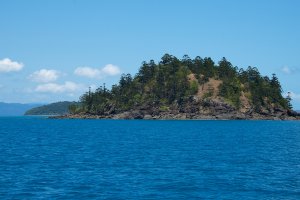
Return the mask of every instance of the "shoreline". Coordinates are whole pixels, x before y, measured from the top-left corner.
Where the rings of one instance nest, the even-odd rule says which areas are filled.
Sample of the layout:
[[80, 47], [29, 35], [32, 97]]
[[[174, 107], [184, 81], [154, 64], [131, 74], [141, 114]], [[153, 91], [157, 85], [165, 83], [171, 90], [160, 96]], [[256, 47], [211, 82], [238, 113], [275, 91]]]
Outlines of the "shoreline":
[[127, 120], [266, 120], [275, 121], [300, 120], [300, 116], [290, 116], [286, 114], [268, 115], [263, 115], [256, 113], [251, 114], [239, 113], [233, 113], [211, 114], [206, 114], [184, 113], [160, 113], [155, 115], [145, 114], [141, 112], [137, 111], [127, 111], [118, 114], [100, 115], [96, 115], [83, 113], [79, 114], [71, 114], [55, 116], [49, 116], [48, 119], [104, 119]]

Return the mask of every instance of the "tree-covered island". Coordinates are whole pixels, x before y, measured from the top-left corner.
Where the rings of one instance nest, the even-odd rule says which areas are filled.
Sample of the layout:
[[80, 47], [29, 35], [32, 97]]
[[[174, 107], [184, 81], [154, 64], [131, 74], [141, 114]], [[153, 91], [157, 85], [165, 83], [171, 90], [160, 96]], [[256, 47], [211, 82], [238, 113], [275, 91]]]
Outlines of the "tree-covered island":
[[71, 118], [103, 118], [126, 119], [297, 119], [297, 113], [292, 111], [291, 100], [289, 96], [283, 98], [281, 84], [275, 74], [270, 77], [261, 75], [257, 68], [249, 66], [247, 69], [240, 69], [232, 65], [229, 61], [224, 58], [216, 64], [210, 57], [202, 58], [198, 56], [193, 59], [186, 55], [180, 59], [166, 53], [157, 64], [152, 60], [143, 63], [135, 77], [127, 73], [122, 75], [118, 84], [113, 85], [111, 89], [101, 86], [93, 92], [89, 91], [84, 94], [80, 97], [80, 104], [69, 106], [70, 114], [62, 117]]

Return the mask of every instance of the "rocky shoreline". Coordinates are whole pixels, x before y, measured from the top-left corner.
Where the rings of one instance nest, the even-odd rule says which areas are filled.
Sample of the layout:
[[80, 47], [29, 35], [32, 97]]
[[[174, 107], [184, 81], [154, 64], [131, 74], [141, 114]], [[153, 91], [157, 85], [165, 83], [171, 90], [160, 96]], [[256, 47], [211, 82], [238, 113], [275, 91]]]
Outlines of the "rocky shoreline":
[[161, 113], [158, 115], [147, 115], [149, 114], [144, 115], [137, 111], [129, 111], [118, 114], [110, 115], [102, 115], [80, 114], [72, 114], [57, 116], [52, 116], [48, 118], [55, 119], [121, 119], [128, 120], [132, 119], [145, 120], [300, 120], [300, 118], [291, 116], [266, 116], [258, 114], [249, 115], [242, 113], [229, 113], [209, 115], [201, 115], [186, 113], [180, 113], [176, 114], [168, 113]]
[[227, 103], [221, 101], [211, 100], [198, 102], [192, 101], [189, 103], [182, 107], [174, 105], [163, 111], [159, 107], [148, 105], [135, 108], [137, 109], [122, 112], [118, 113], [115, 113], [113, 108], [110, 112], [99, 115], [97, 115], [86, 113], [70, 114], [59, 116], [53, 116], [49, 118], [56, 119], [133, 119], [156, 120], [300, 120], [300, 114], [293, 111], [289, 111], [277, 108], [273, 108], [262, 110], [256, 112], [250, 108], [244, 109], [244, 112], [236, 109], [232, 106]]

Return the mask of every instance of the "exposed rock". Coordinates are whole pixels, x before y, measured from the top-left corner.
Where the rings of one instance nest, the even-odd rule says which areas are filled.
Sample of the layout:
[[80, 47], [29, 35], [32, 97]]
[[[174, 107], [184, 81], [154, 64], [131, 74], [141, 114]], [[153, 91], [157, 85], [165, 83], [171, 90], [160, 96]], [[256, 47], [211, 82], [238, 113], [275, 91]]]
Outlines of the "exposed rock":
[[143, 119], [144, 117], [143, 113], [141, 111], [137, 110], [136, 110], [132, 112], [131, 113], [131, 119]]
[[146, 114], [145, 116], [144, 114], [144, 119], [149, 120], [154, 118], [150, 115]]
[[293, 117], [300, 117], [300, 113], [297, 112], [292, 110], [288, 110], [287, 112], [288, 116]]
[[208, 98], [199, 101], [193, 98], [191, 98], [180, 104], [177, 102], [173, 103], [166, 111], [162, 111], [159, 106], [155, 104], [151, 105], [144, 105], [133, 110], [125, 111], [120, 113], [116, 113], [114, 108], [111, 109], [112, 112], [107, 113], [104, 115], [94, 115], [83, 113], [71, 115], [67, 115], [51, 117], [49, 118], [62, 119], [66, 118], [69, 119], [79, 118], [82, 119], [145, 119], [149, 120], [160, 119], [172, 119], [181, 120], [188, 119], [211, 120], [219, 119], [236, 120], [293, 120], [300, 119], [300, 114], [294, 111], [286, 111], [282, 109], [278, 108], [272, 108], [264, 109], [257, 111], [250, 107], [247, 111], [243, 110], [243, 111], [236, 109], [231, 105], [227, 103], [223, 100], [219, 98], [213, 99]]

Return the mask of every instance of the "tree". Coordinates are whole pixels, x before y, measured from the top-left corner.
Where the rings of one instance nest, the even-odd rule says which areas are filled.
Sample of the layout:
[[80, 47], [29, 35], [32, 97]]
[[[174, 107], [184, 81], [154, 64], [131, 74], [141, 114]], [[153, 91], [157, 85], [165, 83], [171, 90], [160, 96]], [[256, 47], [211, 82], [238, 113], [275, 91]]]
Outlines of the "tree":
[[292, 103], [291, 105], [292, 97], [291, 99], [291, 94], [289, 91], [288, 94], [286, 97], [287, 108], [290, 110], [294, 109], [293, 108]]
[[161, 64], [166, 65], [171, 63], [179, 59], [177, 59], [177, 58], [169, 54], [165, 54], [161, 59], [160, 65]]
[[203, 63], [203, 70], [200, 71], [200, 73], [209, 78], [212, 77], [214, 77], [215, 73], [215, 69], [213, 60], [209, 57], [205, 57], [207, 58], [204, 58]]
[[237, 72], [236, 68], [234, 68], [230, 62], [225, 59], [227, 58], [223, 57], [221, 61], [220, 60], [218, 69], [219, 73], [219, 77], [222, 79], [230, 79], [236, 77]]

